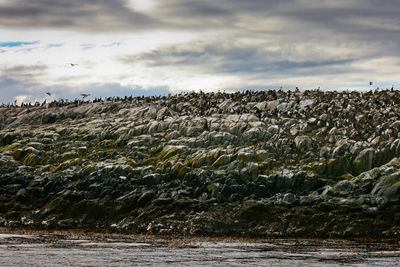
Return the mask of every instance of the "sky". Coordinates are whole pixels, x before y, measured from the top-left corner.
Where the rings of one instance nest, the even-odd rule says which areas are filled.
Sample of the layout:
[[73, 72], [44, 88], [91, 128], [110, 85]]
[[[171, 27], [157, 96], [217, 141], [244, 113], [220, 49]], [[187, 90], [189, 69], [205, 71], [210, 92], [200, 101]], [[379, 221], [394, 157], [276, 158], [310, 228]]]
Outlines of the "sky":
[[257, 90], [278, 89], [291, 90], [298, 86], [301, 90], [319, 88], [325, 90], [362, 90], [379, 87], [400, 87], [400, 1], [394, 0], [163, 0], [0, 0], [0, 103], [37, 101], [81, 98], [80, 94], [87, 93], [92, 97], [154, 95], [175, 94], [183, 91], [200, 90], [205, 92], [223, 90], [229, 92], [251, 89]]

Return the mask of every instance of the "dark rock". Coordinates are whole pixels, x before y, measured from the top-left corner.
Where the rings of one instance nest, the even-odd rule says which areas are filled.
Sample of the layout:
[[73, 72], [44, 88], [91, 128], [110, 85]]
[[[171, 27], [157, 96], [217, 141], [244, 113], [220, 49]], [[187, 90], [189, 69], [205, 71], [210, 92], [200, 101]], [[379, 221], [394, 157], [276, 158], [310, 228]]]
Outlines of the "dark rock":
[[353, 163], [353, 172], [357, 175], [365, 171], [372, 169], [373, 165], [375, 150], [371, 148], [366, 149], [362, 150], [354, 160]]
[[380, 197], [385, 201], [399, 201], [400, 199], [400, 172], [396, 172], [392, 174], [391, 175], [382, 177], [372, 190], [371, 193], [374, 196]]
[[137, 199], [137, 204], [141, 207], [147, 204], [156, 197], [156, 194], [152, 191], [148, 191], [144, 193], [139, 197], [138, 201]]
[[56, 113], [47, 113], [43, 114], [43, 115], [41, 119], [41, 122], [44, 124], [49, 124], [53, 123], [57, 121], [59, 117]]
[[261, 202], [251, 201], [245, 201], [241, 206], [238, 212], [238, 217], [244, 220], [250, 221], [254, 221], [265, 220], [271, 215], [271, 208], [267, 205]]

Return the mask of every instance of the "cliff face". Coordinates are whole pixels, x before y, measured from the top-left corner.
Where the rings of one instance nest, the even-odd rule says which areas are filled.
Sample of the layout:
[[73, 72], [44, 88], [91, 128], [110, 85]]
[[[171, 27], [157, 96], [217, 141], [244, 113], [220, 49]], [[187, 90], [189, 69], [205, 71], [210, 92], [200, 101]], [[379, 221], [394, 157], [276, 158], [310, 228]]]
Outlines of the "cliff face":
[[300, 92], [262, 91], [231, 94], [219, 93], [195, 93], [166, 97], [113, 99], [82, 103], [51, 103], [46, 107], [12, 107], [0, 109], [0, 223], [7, 227], [76, 228], [107, 228], [135, 232], [210, 234], [235, 234], [325, 236], [351, 236], [392, 235], [398, 232], [400, 224], [400, 161], [397, 157], [400, 153], [400, 93], [396, 91], [369, 92], [362, 94], [355, 92], [346, 93], [311, 91]]

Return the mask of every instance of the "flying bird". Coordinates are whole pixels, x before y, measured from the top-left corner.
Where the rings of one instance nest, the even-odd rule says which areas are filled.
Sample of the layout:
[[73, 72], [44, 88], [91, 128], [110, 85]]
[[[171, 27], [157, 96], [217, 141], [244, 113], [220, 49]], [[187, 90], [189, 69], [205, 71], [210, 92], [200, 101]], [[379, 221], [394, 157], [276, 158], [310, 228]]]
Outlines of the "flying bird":
[[369, 83], [370, 86], [374, 84], [373, 83], [371, 80]]
[[51, 93], [49, 92], [45, 93], [50, 96], [51, 96]]
[[78, 64], [74, 63], [70, 63], [70, 66], [78, 66]]
[[80, 95], [84, 98], [85, 98], [91, 95], [89, 94], [84, 94], [84, 93]]

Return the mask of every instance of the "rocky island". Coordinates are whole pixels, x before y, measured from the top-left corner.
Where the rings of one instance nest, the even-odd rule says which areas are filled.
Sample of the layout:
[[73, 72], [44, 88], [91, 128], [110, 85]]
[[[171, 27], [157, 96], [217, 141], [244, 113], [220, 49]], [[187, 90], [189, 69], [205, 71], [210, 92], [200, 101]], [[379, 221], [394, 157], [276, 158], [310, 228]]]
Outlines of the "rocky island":
[[284, 91], [249, 91], [233, 93], [188, 93], [171, 96], [110, 98], [90, 101], [54, 102], [44, 105], [4, 106], [0, 108], [0, 226], [10, 228], [51, 229], [83, 229], [117, 231], [128, 233], [141, 233], [195, 235], [299, 236], [304, 237], [398, 237], [400, 228], [400, 92], [392, 90], [362, 92]]

